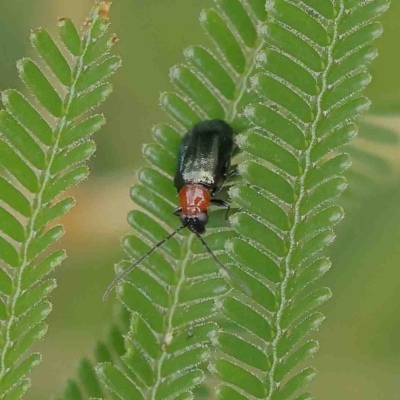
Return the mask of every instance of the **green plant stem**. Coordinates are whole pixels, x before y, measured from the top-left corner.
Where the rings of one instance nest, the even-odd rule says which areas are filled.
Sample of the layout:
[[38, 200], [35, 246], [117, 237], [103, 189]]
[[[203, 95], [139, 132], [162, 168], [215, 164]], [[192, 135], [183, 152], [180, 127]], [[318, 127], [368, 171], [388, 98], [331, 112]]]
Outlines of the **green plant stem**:
[[344, 1], [340, 0], [340, 5], [339, 12], [333, 23], [333, 36], [332, 41], [326, 52], [328, 60], [326, 67], [322, 73], [321, 80], [321, 90], [316, 100], [317, 110], [317, 114], [310, 128], [310, 143], [304, 155], [305, 163], [305, 167], [301, 176], [297, 179], [298, 187], [298, 197], [295, 203], [294, 208], [293, 224], [289, 236], [289, 248], [285, 263], [284, 278], [280, 286], [279, 295], [280, 301], [280, 305], [277, 312], [275, 323], [276, 335], [271, 345], [272, 361], [271, 369], [268, 374], [269, 382], [269, 392], [266, 400], [271, 400], [278, 387], [277, 383], [274, 380], [274, 376], [275, 370], [279, 362], [277, 351], [278, 344], [284, 333], [281, 324], [282, 315], [287, 305], [288, 301], [286, 295], [286, 291], [289, 280], [292, 273], [290, 266], [292, 255], [297, 245], [295, 238], [296, 230], [301, 222], [301, 218], [300, 207], [305, 196], [305, 182], [308, 174], [312, 168], [311, 158], [310, 154], [317, 140], [316, 135], [317, 126], [323, 116], [322, 104], [322, 100], [328, 88], [327, 81], [327, 76], [329, 71], [333, 64], [333, 51], [338, 39], [338, 26], [341, 19], [344, 14]]
[[[250, 49], [245, 48], [245, 46], [242, 46], [242, 50], [246, 58], [246, 67], [244, 73], [237, 78], [236, 85], [236, 92], [237, 94], [236, 99], [230, 102], [229, 103], [226, 109], [226, 116], [225, 118], [228, 123], [231, 123], [236, 117], [238, 113], [238, 106], [240, 102], [248, 87], [248, 81], [254, 70], [256, 65], [256, 58], [259, 52], [262, 48], [266, 42], [259, 36], [254, 47]], [[252, 21], [255, 26], [259, 23], [258, 19], [256, 18], [251, 9], [247, 9], [248, 14]]]
[[186, 269], [190, 261], [193, 256], [192, 252], [190, 251], [194, 235], [190, 235], [188, 239], [184, 241], [183, 251], [186, 255], [181, 264], [179, 280], [174, 293], [173, 302], [169, 312], [166, 332], [165, 332], [163, 344], [162, 349], [162, 354], [160, 358], [157, 363], [156, 369], [157, 373], [157, 378], [151, 392], [151, 400], [156, 400], [157, 396], [157, 391], [162, 381], [162, 369], [163, 363], [167, 355], [167, 348], [169, 343], [172, 339], [174, 330], [172, 322], [176, 308], [179, 304], [179, 297], [180, 289], [185, 282], [186, 278]]
[[24, 271], [31, 261], [28, 256], [28, 250], [31, 243], [35, 238], [37, 233], [34, 228], [37, 219], [43, 206], [43, 194], [49, 182], [52, 177], [50, 172], [56, 155], [59, 149], [59, 142], [68, 120], [68, 114], [71, 104], [75, 97], [76, 93], [75, 89], [78, 79], [83, 71], [83, 60], [87, 50], [91, 42], [91, 31], [92, 23], [91, 27], [86, 30], [83, 37], [83, 52], [76, 60], [76, 64], [73, 74], [73, 84], [68, 88], [63, 105], [63, 112], [56, 126], [54, 133], [55, 142], [51, 148], [46, 169], [42, 173], [40, 179], [41, 184], [39, 192], [35, 195], [32, 210], [32, 214], [28, 221], [27, 238], [21, 248], [21, 266], [14, 269], [13, 286], [15, 289], [13, 294], [9, 296], [7, 307], [10, 311], [10, 316], [2, 335], [6, 339], [1, 353], [0, 380], [8, 372], [9, 368], [6, 364], [5, 359], [8, 352], [13, 344], [10, 338], [10, 334], [13, 324], [16, 319], [15, 312], [16, 303], [22, 294], [21, 285]]
[[254, 70], [256, 65], [256, 57], [260, 50], [261, 50], [265, 43], [263, 39], [259, 38], [256, 43], [256, 46], [250, 51], [246, 55], [248, 57], [245, 71], [237, 81], [237, 97], [233, 102], [232, 100], [227, 108], [226, 115], [226, 121], [229, 123], [233, 121], [236, 117], [238, 113], [237, 108], [240, 102], [248, 87], [248, 81]]

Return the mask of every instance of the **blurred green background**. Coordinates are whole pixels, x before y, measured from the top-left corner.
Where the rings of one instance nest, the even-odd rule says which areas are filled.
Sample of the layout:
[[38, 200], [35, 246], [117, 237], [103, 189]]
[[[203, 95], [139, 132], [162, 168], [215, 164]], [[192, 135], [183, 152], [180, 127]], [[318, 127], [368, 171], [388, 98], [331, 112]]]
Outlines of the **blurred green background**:
[[[75, 376], [76, 366], [80, 357], [91, 356], [95, 341], [104, 338], [113, 319], [113, 300], [103, 303], [100, 297], [113, 275], [112, 265], [123, 255], [118, 240], [128, 229], [126, 213], [132, 207], [129, 197], [129, 186], [135, 182], [135, 170], [144, 163], [140, 155], [142, 143], [148, 141], [151, 126], [166, 119], [158, 105], [159, 92], [172, 89], [168, 77], [169, 68], [183, 59], [182, 50], [190, 44], [208, 44], [198, 22], [199, 11], [212, 5], [211, 0], [194, 1], [182, 0], [145, 1], [141, 0], [115, 0], [111, 15], [113, 28], [120, 40], [115, 50], [123, 57], [123, 67], [114, 79], [115, 91], [104, 107], [108, 123], [97, 136], [98, 151], [91, 162], [92, 176], [74, 192], [79, 204], [64, 221], [68, 231], [62, 243], [68, 250], [69, 258], [56, 273], [59, 287], [52, 296], [54, 308], [49, 320], [49, 332], [39, 347], [45, 359], [33, 375], [33, 384], [27, 399], [54, 398], [62, 392], [66, 378]], [[338, 239], [330, 250], [334, 267], [324, 282], [334, 290], [334, 298], [323, 308], [328, 317], [317, 337], [322, 347], [313, 363], [320, 370], [311, 390], [320, 399], [388, 400], [400, 399], [400, 221], [400, 165], [399, 148], [375, 147], [392, 165], [393, 171], [382, 184], [366, 189], [338, 230]], [[77, 24], [81, 23], [92, 5], [92, 0], [15, 0], [2, 3], [0, 18], [0, 47], [2, 58], [0, 66], [0, 88], [21, 87], [15, 67], [16, 59], [32, 54], [29, 42], [29, 29], [44, 26], [55, 34], [57, 16], [71, 16]], [[395, 111], [400, 109], [400, 77], [398, 73], [400, 40], [399, 29], [400, 2], [396, 1], [384, 19], [385, 34], [378, 44], [381, 56], [373, 65], [374, 80], [368, 91], [377, 111]], [[400, 117], [385, 115], [379, 121], [400, 131]]]

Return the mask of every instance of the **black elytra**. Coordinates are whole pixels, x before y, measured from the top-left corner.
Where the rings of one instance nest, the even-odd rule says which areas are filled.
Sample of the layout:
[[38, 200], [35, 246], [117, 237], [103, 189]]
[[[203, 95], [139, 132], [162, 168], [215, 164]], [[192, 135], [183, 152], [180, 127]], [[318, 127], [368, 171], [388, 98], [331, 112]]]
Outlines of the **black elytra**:
[[220, 190], [228, 175], [231, 163], [232, 153], [235, 147], [233, 130], [227, 123], [221, 120], [207, 120], [198, 123], [183, 137], [178, 154], [178, 161], [174, 180], [174, 184], [178, 192], [187, 184], [200, 184], [211, 190], [214, 195]]

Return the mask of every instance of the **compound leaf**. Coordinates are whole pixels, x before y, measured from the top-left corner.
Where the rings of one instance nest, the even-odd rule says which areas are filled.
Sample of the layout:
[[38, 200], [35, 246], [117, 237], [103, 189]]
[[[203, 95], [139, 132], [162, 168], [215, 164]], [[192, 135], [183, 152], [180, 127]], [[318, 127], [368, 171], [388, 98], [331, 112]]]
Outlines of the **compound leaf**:
[[[17, 63], [18, 72], [30, 93], [29, 99], [17, 91], [10, 88], [2, 93], [2, 101], [5, 109], [0, 111], [0, 164], [4, 173], [0, 178], [0, 258], [3, 262], [0, 277], [0, 287], [4, 309], [0, 334], [1, 351], [0, 358], [0, 397], [6, 399], [20, 399], [30, 385], [28, 374], [40, 361], [40, 354], [31, 353], [32, 346], [44, 336], [48, 327], [44, 320], [52, 309], [47, 297], [57, 285], [54, 279], [45, 279], [65, 258], [65, 251], [56, 251], [43, 257], [39, 256], [59, 240], [64, 233], [63, 225], [54, 225], [55, 220], [72, 209], [75, 204], [74, 198], [55, 199], [65, 190], [85, 178], [89, 172], [85, 164], [95, 150], [94, 142], [87, 139], [104, 123], [103, 116], [93, 116], [83, 122], [75, 120], [78, 113], [89, 112], [92, 106], [100, 104], [106, 96], [92, 90], [88, 101], [85, 93], [78, 93], [76, 89], [79, 82], [87, 83], [85, 89], [109, 77], [119, 64], [115, 56], [113, 66], [90, 75], [90, 85], [81, 77], [86, 69], [85, 56], [101, 37], [93, 41], [93, 28], [99, 25], [108, 25], [108, 2], [99, 2], [94, 7], [90, 15], [92, 23], [85, 26], [80, 37], [71, 20], [60, 20], [60, 38], [75, 58], [65, 58], [62, 49], [43, 27], [31, 33], [31, 41], [48, 70], [43, 69], [32, 59], [23, 59]], [[67, 398], [76, 399], [80, 396], [72, 381], [66, 390]], [[90, 61], [96, 65], [105, 54], [98, 51]], [[111, 86], [107, 85], [107, 95], [111, 90]], [[91, 395], [98, 395], [93, 389]]]

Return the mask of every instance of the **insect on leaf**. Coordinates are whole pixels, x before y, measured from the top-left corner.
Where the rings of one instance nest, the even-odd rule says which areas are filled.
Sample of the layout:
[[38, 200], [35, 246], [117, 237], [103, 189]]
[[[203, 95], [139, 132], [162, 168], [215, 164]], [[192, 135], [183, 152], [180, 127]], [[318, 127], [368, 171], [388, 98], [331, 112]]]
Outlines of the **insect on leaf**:
[[[130, 190], [136, 208], [127, 217], [134, 231], [121, 240], [128, 258], [116, 265], [116, 274], [130, 271], [118, 285], [116, 295], [133, 316], [121, 364], [110, 364], [106, 358], [96, 369], [103, 383], [117, 398], [168, 399], [187, 399], [205, 379], [205, 365], [219, 382], [215, 391], [219, 399], [308, 399], [312, 396], [303, 389], [315, 375], [314, 368], [302, 366], [317, 350], [317, 343], [307, 337], [322, 324], [323, 317], [316, 309], [332, 296], [330, 289], [318, 287], [318, 283], [331, 265], [323, 255], [323, 250], [335, 240], [334, 228], [343, 218], [345, 211], [334, 203], [348, 186], [343, 174], [351, 164], [350, 156], [342, 151], [358, 133], [356, 119], [371, 103], [362, 93], [371, 80], [367, 67], [377, 53], [372, 43], [383, 31], [378, 19], [386, 9], [387, 1], [371, 2], [335, 0], [229, 0], [215, 0], [215, 7], [201, 12], [200, 23], [214, 43], [213, 49], [193, 45], [184, 51], [185, 62], [171, 68], [170, 77], [177, 91], [162, 94], [160, 104], [171, 118], [171, 124], [157, 125], [153, 131], [154, 142], [143, 147], [143, 155], [149, 165], [139, 172], [139, 183]], [[177, 162], [176, 157], [182, 136], [201, 120], [223, 119], [233, 127], [241, 154], [238, 167], [239, 182], [228, 182], [220, 197], [229, 195], [237, 211], [230, 216], [230, 224], [217, 219], [218, 212], [211, 212], [205, 240], [218, 258], [243, 285], [236, 285], [230, 274], [224, 281], [214, 261], [192, 233], [183, 231], [171, 237], [181, 223], [172, 213], [177, 204], [176, 190], [172, 181]], [[142, 261], [148, 250], [169, 235], [171, 239]], [[131, 269], [136, 260], [141, 261]]]
[[[154, 252], [131, 272], [117, 289], [118, 297], [132, 313], [133, 321], [123, 360], [131, 373], [124, 372], [123, 368], [115, 369], [108, 364], [99, 365], [99, 372], [104, 384], [118, 396], [126, 400], [128, 388], [139, 391], [143, 399], [192, 398], [190, 393], [203, 382], [205, 375], [204, 369], [211, 355], [207, 348], [217, 331], [217, 325], [208, 322], [218, 311], [218, 298], [230, 290], [230, 286], [221, 276], [221, 272], [193, 234], [182, 231]], [[123, 238], [123, 244], [129, 260], [117, 265], [117, 272], [122, 272], [147, 251], [180, 225], [180, 220], [171, 213], [177, 205], [176, 191], [172, 181], [176, 166], [176, 159], [182, 135], [196, 123], [205, 119], [224, 119], [235, 128], [239, 123], [239, 104], [245, 96], [248, 76], [256, 67], [256, 55], [264, 42], [257, 36], [257, 25], [267, 17], [259, 1], [244, 2], [239, 0], [229, 1], [215, 1], [215, 8], [203, 11], [200, 16], [201, 24], [216, 46], [212, 49], [193, 45], [184, 51], [185, 63], [172, 68], [170, 75], [177, 91], [161, 95], [161, 105], [171, 118], [173, 123], [156, 126], [153, 131], [154, 143], [144, 146], [143, 154], [150, 165], [139, 172], [139, 184], [131, 189], [131, 198], [141, 208], [130, 213], [127, 219], [135, 232]], [[218, 257], [223, 259], [224, 243], [232, 232], [218, 233], [219, 223], [214, 228], [210, 227], [204, 237]], [[210, 217], [210, 225], [214, 219], [212, 210]], [[201, 269], [196, 266], [199, 261], [203, 264]]]

